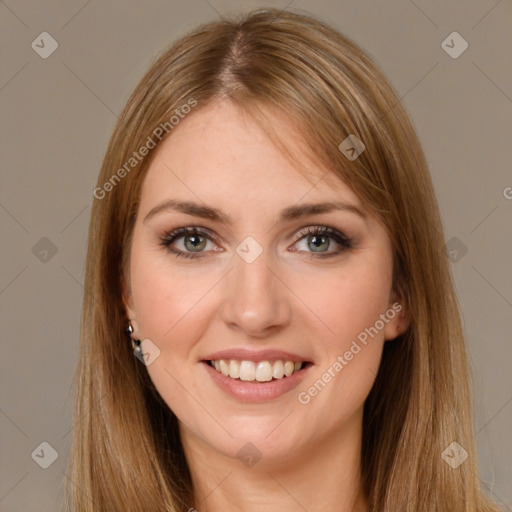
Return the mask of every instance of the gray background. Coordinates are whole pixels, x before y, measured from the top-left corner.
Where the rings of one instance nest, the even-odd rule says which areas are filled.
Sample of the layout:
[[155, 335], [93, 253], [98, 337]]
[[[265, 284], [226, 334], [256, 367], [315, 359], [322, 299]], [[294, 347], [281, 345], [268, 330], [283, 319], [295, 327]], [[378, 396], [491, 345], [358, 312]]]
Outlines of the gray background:
[[[116, 117], [152, 59], [167, 43], [199, 24], [237, 9], [265, 5], [259, 2], [236, 2], [228, 0], [64, 1], [9, 0], [1, 3], [1, 59], [0, 88], [2, 172], [2, 192], [0, 213], [2, 249], [0, 295], [3, 332], [0, 392], [1, 468], [0, 509], [5, 512], [54, 511], [60, 506], [72, 428], [70, 383], [76, 361], [87, 231], [95, 182]], [[304, 2], [273, 1], [266, 5], [304, 9], [321, 16], [359, 43], [383, 68], [408, 108], [425, 148], [439, 200], [474, 371], [477, 437], [482, 481], [509, 512], [512, 508], [512, 450], [508, 435], [512, 429], [511, 343], [512, 317], [512, 214], [511, 132], [512, 74], [510, 62], [512, 7], [510, 0], [450, 1], [395, 0], [384, 2], [360, 0]], [[468, 42], [469, 48], [456, 59], [447, 54], [440, 44], [455, 30]], [[59, 453], [55, 462], [43, 470], [30, 455], [45, 440]], [[45, 60], [30, 46], [46, 30], [58, 43], [58, 49]]]

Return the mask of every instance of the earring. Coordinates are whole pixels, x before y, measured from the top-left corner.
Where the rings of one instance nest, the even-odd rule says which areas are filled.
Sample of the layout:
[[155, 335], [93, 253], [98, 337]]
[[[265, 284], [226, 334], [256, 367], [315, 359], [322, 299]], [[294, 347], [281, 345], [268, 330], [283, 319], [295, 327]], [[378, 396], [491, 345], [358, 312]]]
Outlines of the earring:
[[133, 349], [136, 351], [141, 352], [141, 344], [140, 340], [135, 340], [130, 336], [134, 333], [131, 323], [129, 323], [127, 328], [125, 329], [125, 333], [130, 337]]
[[401, 333], [400, 332], [400, 328], [401, 327], [397, 326], [397, 334]]

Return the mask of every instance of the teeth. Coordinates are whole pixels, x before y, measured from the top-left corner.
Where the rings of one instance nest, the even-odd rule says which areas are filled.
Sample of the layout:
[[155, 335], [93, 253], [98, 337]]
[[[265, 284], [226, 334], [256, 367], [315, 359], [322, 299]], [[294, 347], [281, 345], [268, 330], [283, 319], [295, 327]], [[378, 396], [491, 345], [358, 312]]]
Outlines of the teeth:
[[284, 366], [283, 362], [279, 360], [274, 363], [273, 368], [273, 376], [274, 378], [279, 379], [283, 377], [284, 375]]
[[259, 362], [256, 368], [256, 380], [260, 382], [262, 382], [271, 381], [273, 376], [272, 375], [272, 368], [269, 362], [267, 361], [262, 361], [264, 362]]
[[229, 375], [230, 377], [235, 379], [240, 377], [240, 366], [237, 361], [233, 360], [230, 360], [229, 367]]
[[229, 376], [229, 367], [224, 360], [220, 360], [219, 362], [220, 366], [220, 370], [223, 375], [228, 376]]
[[256, 374], [256, 370], [255, 363], [252, 361], [242, 361], [240, 365], [240, 380], [246, 381], [250, 381], [255, 380]]
[[287, 361], [284, 365], [284, 372], [286, 377], [289, 377], [294, 371], [294, 363], [290, 361]]
[[256, 362], [244, 360], [240, 361], [234, 360], [221, 360], [210, 361], [211, 365], [219, 372], [234, 379], [239, 379], [243, 381], [250, 381], [267, 382], [273, 379], [279, 379], [290, 376], [295, 372], [300, 370], [303, 366], [303, 362], [297, 362], [277, 360], [273, 364], [269, 361]]

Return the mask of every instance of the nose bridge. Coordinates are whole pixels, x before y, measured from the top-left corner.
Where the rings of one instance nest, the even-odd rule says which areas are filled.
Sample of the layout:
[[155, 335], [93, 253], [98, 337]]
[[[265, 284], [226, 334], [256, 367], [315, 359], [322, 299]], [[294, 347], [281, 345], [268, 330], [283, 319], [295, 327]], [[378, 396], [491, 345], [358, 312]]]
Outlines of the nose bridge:
[[[286, 288], [277, 276], [273, 267], [269, 252], [262, 252], [254, 259], [247, 257], [243, 250], [248, 248], [241, 243], [234, 258], [234, 268], [228, 275], [222, 312], [223, 320], [230, 326], [244, 331], [253, 336], [263, 335], [271, 328], [284, 327], [290, 321], [290, 304]], [[254, 246], [249, 248], [248, 255], [251, 251], [254, 258]]]

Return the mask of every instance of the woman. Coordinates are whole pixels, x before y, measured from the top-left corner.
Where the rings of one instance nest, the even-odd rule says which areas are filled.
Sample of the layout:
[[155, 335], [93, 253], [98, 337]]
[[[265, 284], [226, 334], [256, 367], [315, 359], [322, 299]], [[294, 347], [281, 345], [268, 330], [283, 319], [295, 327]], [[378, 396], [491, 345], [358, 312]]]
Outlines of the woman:
[[421, 147], [399, 99], [378, 68], [354, 43], [314, 17], [268, 9], [252, 12], [240, 20], [209, 23], [174, 43], [153, 65], [130, 98], [113, 133], [94, 194], [87, 261], [80, 360], [76, 375], [76, 422], [71, 459], [71, 500], [74, 511], [117, 511], [318, 510], [376, 512], [497, 511], [481, 493], [477, 477], [465, 346], [436, 201]]

